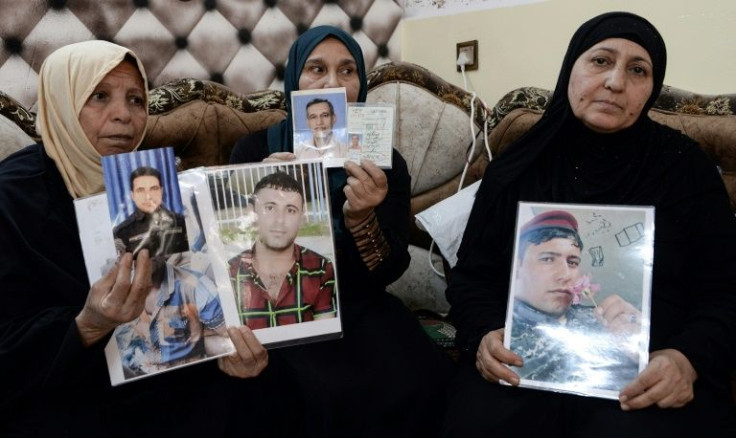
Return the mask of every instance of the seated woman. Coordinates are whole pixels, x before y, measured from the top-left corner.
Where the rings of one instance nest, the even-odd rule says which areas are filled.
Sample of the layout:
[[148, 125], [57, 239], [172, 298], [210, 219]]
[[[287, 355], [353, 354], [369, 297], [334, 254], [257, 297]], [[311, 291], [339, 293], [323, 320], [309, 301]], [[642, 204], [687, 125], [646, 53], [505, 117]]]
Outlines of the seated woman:
[[[392, 169], [384, 171], [371, 162], [346, 163], [344, 169], [329, 169], [329, 181], [344, 335], [342, 339], [271, 351], [270, 363], [286, 365], [282, 380], [291, 394], [296, 387], [303, 402], [304, 421], [300, 436], [432, 436], [438, 433], [444, 397], [444, 390], [451, 364], [424, 332], [417, 320], [399, 300], [386, 292], [385, 287], [400, 277], [409, 265], [408, 236], [410, 205], [410, 179], [404, 159], [394, 149]], [[367, 94], [366, 73], [361, 49], [354, 39], [339, 29], [327, 25], [308, 30], [291, 46], [285, 76], [286, 103], [290, 102], [290, 93], [295, 90], [346, 87], [347, 102], [364, 102]], [[285, 121], [264, 131], [254, 133], [239, 140], [233, 151], [231, 163], [294, 160], [293, 147], [292, 116], [290, 111]], [[365, 238], [370, 232], [374, 237], [374, 243]]]
[[43, 143], [29, 146], [0, 162], [0, 298], [0, 387], [4, 388], [0, 403], [0, 436], [151, 436], [155, 434], [223, 436], [235, 424], [225, 406], [240, 401], [232, 398], [231, 383], [242, 381], [227, 376], [249, 377], [261, 373], [269, 356], [246, 327], [232, 328], [228, 331], [239, 353], [218, 360], [220, 371], [214, 361], [113, 388], [110, 383], [103, 349], [115, 327], [140, 316], [151, 282], [151, 260], [147, 250], [142, 250], [135, 262], [128, 251], [104, 277], [89, 287], [72, 200], [104, 190], [101, 156], [132, 151], [140, 145], [147, 123], [147, 82], [142, 64], [132, 51], [105, 41], [88, 41], [63, 47], [46, 58], [39, 75], [38, 127]]
[[[458, 329], [458, 345], [464, 349], [458, 376], [452, 387], [445, 427], [445, 436], [488, 436], [497, 430], [513, 430], [519, 436], [693, 436], [704, 431], [710, 436], [733, 436], [733, 415], [728, 380], [736, 349], [736, 253], [736, 222], [717, 168], [692, 139], [652, 121], [647, 114], [661, 90], [666, 68], [666, 47], [659, 33], [648, 21], [633, 14], [618, 12], [600, 15], [583, 24], [572, 37], [552, 99], [543, 117], [532, 129], [489, 164], [478, 192], [446, 295], [452, 305], [450, 315]], [[518, 201], [655, 206], [655, 218], [649, 365], [620, 391], [619, 402], [515, 387], [520, 379], [507, 365], [521, 366], [522, 358], [503, 346], [516, 213]], [[497, 385], [501, 379], [513, 386]]]

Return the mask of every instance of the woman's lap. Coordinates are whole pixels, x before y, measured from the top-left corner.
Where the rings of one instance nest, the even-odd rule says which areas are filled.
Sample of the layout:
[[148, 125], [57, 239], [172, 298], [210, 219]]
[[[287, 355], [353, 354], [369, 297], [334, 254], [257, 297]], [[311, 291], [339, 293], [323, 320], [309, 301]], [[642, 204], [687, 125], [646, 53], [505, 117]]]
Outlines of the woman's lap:
[[523, 388], [517, 388], [491, 383], [483, 379], [470, 362], [461, 364], [449, 390], [448, 408], [443, 429], [443, 437], [472, 437], [507, 436], [510, 432], [517, 436], [574, 437], [640, 436], [674, 438], [705, 434], [710, 437], [733, 436], [733, 426], [728, 425], [733, 419], [734, 407], [703, 388], [696, 388], [696, 399], [684, 408], [662, 409], [656, 407], [627, 412], [621, 410], [618, 401]]

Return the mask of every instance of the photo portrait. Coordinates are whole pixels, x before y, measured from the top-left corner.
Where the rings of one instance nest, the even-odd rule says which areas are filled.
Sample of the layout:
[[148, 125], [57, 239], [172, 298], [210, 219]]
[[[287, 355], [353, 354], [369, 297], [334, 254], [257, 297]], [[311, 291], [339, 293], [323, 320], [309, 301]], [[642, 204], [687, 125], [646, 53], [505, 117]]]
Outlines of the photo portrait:
[[512, 367], [519, 375], [523, 385], [616, 399], [619, 391], [639, 373], [648, 362], [649, 304], [652, 263], [653, 209], [642, 207], [621, 207], [557, 204], [534, 204], [521, 202], [519, 206], [514, 260], [504, 345], [523, 358], [524, 367]]
[[[239, 325], [239, 319], [227, 276], [219, 273], [213, 263], [213, 248], [205, 233], [205, 224], [214, 217], [205, 174], [202, 169], [194, 169], [178, 175], [181, 212], [183, 216], [188, 240], [191, 244], [189, 250], [168, 254], [165, 250], [151, 257], [151, 281], [141, 313], [136, 319], [117, 326], [105, 348], [111, 383], [117, 385], [129, 382], [231, 353], [234, 349], [225, 327]], [[104, 275], [119, 257], [111, 230], [110, 210], [107, 194], [100, 194], [75, 200], [81, 239], [90, 285]], [[156, 161], [150, 161], [151, 166], [132, 166], [136, 169], [155, 166]]]
[[291, 92], [291, 100], [293, 115], [294, 152], [298, 159], [319, 159], [324, 161], [326, 167], [332, 167], [341, 166], [347, 156], [347, 108], [345, 88], [333, 88], [331, 89], [305, 90]]
[[103, 171], [116, 247], [119, 254], [130, 252], [136, 256], [141, 249], [148, 249], [151, 256], [165, 256], [189, 250], [183, 207], [172, 148], [161, 148], [108, 156], [102, 158]]
[[360, 152], [362, 144], [363, 134], [361, 133], [348, 133], [348, 147], [350, 152], [355, 151]]
[[212, 192], [217, 225], [224, 252], [222, 259], [226, 265], [242, 323], [254, 330], [272, 331], [273, 338], [265, 337], [266, 341], [280, 342], [312, 336], [310, 330], [295, 332], [287, 327], [296, 324], [313, 324], [318, 333], [339, 331], [338, 304], [335, 257], [324, 167], [321, 161], [313, 160], [311, 162], [271, 165], [240, 165], [211, 170], [208, 179]]

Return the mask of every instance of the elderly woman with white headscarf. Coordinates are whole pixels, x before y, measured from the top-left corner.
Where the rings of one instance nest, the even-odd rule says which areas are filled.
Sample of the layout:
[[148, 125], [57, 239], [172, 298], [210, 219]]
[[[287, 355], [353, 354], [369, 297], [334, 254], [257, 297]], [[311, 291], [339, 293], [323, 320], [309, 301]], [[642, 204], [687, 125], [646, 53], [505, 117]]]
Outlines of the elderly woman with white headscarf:
[[156, 428], [172, 433], [225, 435], [227, 409], [212, 409], [205, 422], [199, 421], [205, 400], [228, 403], [229, 374], [245, 378], [259, 374], [267, 364], [267, 354], [247, 328], [231, 329], [229, 334], [242, 354], [218, 361], [223, 373], [212, 362], [117, 388], [110, 387], [103, 349], [115, 327], [140, 315], [151, 281], [151, 263], [146, 250], [134, 262], [131, 254], [124, 254], [104, 277], [90, 287], [88, 283], [72, 200], [104, 190], [101, 156], [132, 151], [140, 145], [145, 133], [147, 120], [147, 80], [143, 66], [133, 51], [105, 41], [88, 41], [63, 47], [50, 55], [41, 67], [39, 82], [38, 128], [43, 142], [23, 149], [0, 162], [0, 376], [0, 435], [22, 435], [75, 436], [155, 433]]

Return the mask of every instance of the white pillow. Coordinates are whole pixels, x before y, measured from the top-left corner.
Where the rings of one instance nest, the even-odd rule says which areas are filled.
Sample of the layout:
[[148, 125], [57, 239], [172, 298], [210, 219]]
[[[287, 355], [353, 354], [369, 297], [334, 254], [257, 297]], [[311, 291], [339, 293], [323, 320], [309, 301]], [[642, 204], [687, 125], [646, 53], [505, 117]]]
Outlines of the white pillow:
[[457, 263], [457, 254], [477, 191], [482, 180], [479, 180], [452, 196], [445, 199], [415, 215], [417, 227], [428, 232], [451, 267]]

